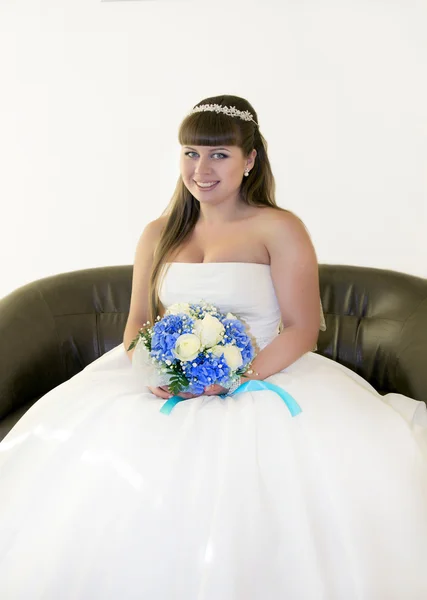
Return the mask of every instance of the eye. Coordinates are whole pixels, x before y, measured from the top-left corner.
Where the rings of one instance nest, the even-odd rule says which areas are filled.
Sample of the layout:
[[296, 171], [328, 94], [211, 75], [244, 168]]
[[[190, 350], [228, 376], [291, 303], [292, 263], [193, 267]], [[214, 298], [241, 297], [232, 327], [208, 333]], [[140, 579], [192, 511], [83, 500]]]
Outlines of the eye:
[[[228, 155], [224, 155], [226, 154], [220, 152], [212, 154], [212, 156], [218, 156], [222, 158], [220, 159], [227, 158], [228, 158]], [[197, 155], [197, 153], [193, 151], [187, 151], [189, 152], [185, 152], [185, 156], [189, 156], [190, 157], [188, 158], [193, 158], [193, 157], [189, 155], [193, 155], [193, 154]]]

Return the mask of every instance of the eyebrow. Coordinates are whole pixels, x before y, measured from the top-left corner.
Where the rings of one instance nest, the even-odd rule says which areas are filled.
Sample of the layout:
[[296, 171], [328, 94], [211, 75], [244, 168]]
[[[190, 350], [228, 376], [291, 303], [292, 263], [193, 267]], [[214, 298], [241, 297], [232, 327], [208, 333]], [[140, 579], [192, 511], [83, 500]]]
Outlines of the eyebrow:
[[[224, 150], [229, 151], [229, 149], [224, 147], [211, 147], [211, 150]], [[184, 146], [184, 148], [188, 148], [192, 150], [196, 150], [195, 149], [189, 146]]]

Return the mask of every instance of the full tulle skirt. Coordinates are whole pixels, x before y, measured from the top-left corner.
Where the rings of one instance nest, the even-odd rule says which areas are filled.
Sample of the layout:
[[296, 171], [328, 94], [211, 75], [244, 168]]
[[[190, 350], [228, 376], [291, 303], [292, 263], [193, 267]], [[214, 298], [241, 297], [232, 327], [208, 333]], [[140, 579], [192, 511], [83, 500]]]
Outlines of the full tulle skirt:
[[3, 600], [297, 600], [426, 600], [427, 592], [427, 420], [425, 404], [395, 393], [380, 397], [368, 383], [347, 368], [311, 352], [267, 380], [284, 388], [298, 403], [303, 411], [293, 418], [283, 400], [273, 391], [246, 392], [229, 397], [203, 396], [180, 402], [168, 416], [159, 411], [164, 401], [154, 396], [136, 375], [121, 343], [68, 381], [46, 394], [26, 413], [0, 445], [0, 595]]

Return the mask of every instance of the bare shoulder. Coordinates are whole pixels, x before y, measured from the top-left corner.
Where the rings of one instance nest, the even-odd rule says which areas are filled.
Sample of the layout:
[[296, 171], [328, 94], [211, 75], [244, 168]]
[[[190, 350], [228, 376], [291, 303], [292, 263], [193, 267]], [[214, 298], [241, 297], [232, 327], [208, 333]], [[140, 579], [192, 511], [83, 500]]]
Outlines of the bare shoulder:
[[281, 252], [288, 252], [296, 246], [313, 250], [312, 242], [307, 229], [302, 220], [294, 213], [290, 211], [280, 210], [273, 208], [268, 208], [260, 211], [257, 217], [257, 224], [262, 235], [263, 241], [269, 253], [271, 258]]
[[134, 267], [134, 271], [137, 271], [140, 278], [143, 271], [145, 279], [147, 277], [151, 268], [154, 254], [158, 243], [161, 237], [162, 232], [168, 219], [162, 216], [148, 223], [143, 230], [138, 241], [135, 256]]
[[285, 327], [294, 324], [301, 328], [301, 331], [306, 331], [308, 336], [308, 346], [312, 348], [315, 343], [320, 323], [319, 301], [320, 301], [317, 257], [309, 234], [302, 220], [292, 212], [274, 210], [264, 216], [264, 242], [270, 257], [271, 274], [281, 312], [282, 322]]
[[133, 268], [132, 289], [128, 322], [126, 327], [133, 331], [136, 327], [140, 327], [148, 318], [149, 310], [148, 294], [147, 294], [155, 249], [160, 239], [163, 229], [168, 219], [162, 216], [148, 223], [143, 230], [139, 238], [136, 249]]
[[267, 207], [261, 209], [256, 216], [260, 224], [262, 223], [266, 226], [270, 225], [275, 226], [283, 227], [285, 226], [290, 227], [293, 225], [300, 225], [304, 226], [300, 218], [294, 213], [290, 211], [286, 210], [282, 210], [275, 208], [271, 207]]
[[164, 228], [166, 225], [168, 218], [167, 216], [162, 216], [150, 222], [145, 226], [142, 235], [154, 241], [158, 241]]
[[159, 241], [163, 230], [167, 222], [167, 218], [162, 216], [154, 220], [149, 222], [144, 228], [139, 238], [137, 246], [137, 255], [148, 254], [152, 255]]

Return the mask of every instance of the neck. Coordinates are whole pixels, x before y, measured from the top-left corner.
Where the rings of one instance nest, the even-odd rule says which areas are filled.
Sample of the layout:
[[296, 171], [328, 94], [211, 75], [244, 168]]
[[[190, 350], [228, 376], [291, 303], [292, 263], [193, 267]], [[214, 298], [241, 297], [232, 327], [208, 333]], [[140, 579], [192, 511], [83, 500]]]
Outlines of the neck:
[[233, 202], [223, 202], [219, 204], [200, 204], [200, 214], [198, 220], [199, 225], [208, 227], [223, 226], [234, 221], [237, 221], [247, 214], [250, 207], [240, 199]]

